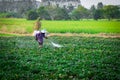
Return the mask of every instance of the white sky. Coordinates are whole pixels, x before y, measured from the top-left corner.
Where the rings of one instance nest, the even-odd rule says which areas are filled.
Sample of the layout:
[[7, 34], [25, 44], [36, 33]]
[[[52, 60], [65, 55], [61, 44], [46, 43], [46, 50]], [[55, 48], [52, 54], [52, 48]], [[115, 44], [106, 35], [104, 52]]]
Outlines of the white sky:
[[[99, 4], [98, 3], [98, 2], [102, 2], [104, 6], [105, 5], [120, 5], [120, 0], [80, 0], [82, 5], [87, 8], [88, 8], [92, 7], [90, 6], [94, 4], [95, 5]], [[36, 1], [40, 1], [42, 0], [38, 0]]]
[[92, 7], [90, 6], [94, 4], [95, 6], [99, 3], [97, 2], [102, 2], [104, 6], [105, 5], [120, 5], [120, 0], [81, 0], [81, 4], [85, 7], [88, 8]]

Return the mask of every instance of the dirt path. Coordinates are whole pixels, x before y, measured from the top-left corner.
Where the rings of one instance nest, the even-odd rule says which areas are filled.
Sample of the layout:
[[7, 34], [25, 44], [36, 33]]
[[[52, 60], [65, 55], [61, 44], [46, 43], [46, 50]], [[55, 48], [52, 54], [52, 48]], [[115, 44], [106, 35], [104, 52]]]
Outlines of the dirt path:
[[103, 33], [95, 34], [81, 33], [76, 34], [78, 33], [51, 33], [50, 36], [75, 36], [88, 37], [98, 37], [111, 38], [120, 38], [120, 34], [109, 34]]
[[[81, 33], [49, 33], [48, 37], [49, 36], [67, 36], [65, 37], [75, 36], [88, 37], [97, 37], [110, 38], [120, 38], [120, 32], [119, 34], [111, 33], [107, 34], [109, 33], [101, 33], [95, 34]], [[1, 32], [0, 30], [0, 35], [1, 33], [4, 34], [12, 34], [20, 36], [32, 36], [32, 34], [19, 34], [15, 33]]]

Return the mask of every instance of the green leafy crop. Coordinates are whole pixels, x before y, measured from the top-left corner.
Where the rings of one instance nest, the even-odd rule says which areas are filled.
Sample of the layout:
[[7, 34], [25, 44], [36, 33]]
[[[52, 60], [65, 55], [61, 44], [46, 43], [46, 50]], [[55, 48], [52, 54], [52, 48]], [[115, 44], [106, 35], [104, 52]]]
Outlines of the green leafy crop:
[[35, 37], [0, 37], [0, 79], [3, 80], [48, 80], [52, 79], [69, 80], [96, 80], [119, 80], [120, 78], [120, 45], [120, 39], [118, 38], [108, 38], [82, 37], [61, 37], [54, 36], [48, 38], [51, 39], [55, 42], [60, 44], [64, 46], [65, 47], [59, 48], [55, 48], [50, 44], [49, 40], [45, 40], [43, 48], [39, 48], [37, 43], [34, 38]]

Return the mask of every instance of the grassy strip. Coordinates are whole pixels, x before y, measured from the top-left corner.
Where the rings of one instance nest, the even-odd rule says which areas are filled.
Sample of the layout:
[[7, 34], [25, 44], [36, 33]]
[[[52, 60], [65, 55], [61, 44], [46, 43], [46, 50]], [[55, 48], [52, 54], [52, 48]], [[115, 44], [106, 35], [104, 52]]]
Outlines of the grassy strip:
[[0, 37], [4, 37], [13, 36], [19, 36], [21, 35], [11, 34], [0, 33]]

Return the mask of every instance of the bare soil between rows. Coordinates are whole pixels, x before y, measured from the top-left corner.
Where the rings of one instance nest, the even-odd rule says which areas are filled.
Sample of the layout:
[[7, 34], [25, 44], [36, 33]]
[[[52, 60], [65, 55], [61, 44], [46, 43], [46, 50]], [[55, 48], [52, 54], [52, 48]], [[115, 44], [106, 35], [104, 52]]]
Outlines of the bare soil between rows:
[[[67, 36], [65, 37], [75, 36], [88, 37], [97, 37], [110, 38], [120, 38], [120, 33], [99, 33], [95, 34], [83, 33], [49, 33], [48, 36]], [[18, 36], [16, 35], [21, 36], [33, 36], [31, 32], [31, 34], [22, 34], [14, 33], [4, 32], [0, 31], [0, 34], [12, 34]]]

